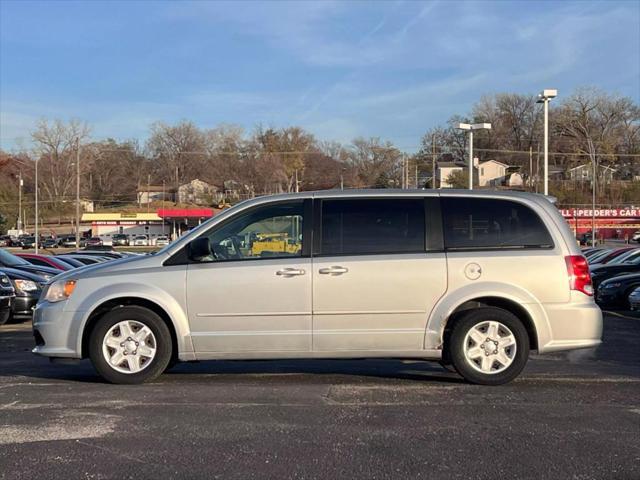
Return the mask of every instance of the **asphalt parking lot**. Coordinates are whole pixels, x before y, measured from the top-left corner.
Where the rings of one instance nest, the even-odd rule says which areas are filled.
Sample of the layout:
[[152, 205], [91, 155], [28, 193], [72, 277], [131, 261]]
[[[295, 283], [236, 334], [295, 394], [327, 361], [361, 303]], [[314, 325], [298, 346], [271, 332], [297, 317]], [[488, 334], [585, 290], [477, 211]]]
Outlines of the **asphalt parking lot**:
[[471, 386], [436, 364], [395, 360], [206, 362], [180, 365], [151, 385], [117, 386], [101, 383], [88, 361], [76, 366], [55, 365], [30, 353], [32, 341], [29, 323], [0, 327], [0, 479], [90, 478], [94, 479], [167, 478], [393, 478], [468, 479], [479, 478], [640, 479], [640, 319], [606, 314], [604, 344], [596, 350], [533, 357], [521, 378], [504, 387]]

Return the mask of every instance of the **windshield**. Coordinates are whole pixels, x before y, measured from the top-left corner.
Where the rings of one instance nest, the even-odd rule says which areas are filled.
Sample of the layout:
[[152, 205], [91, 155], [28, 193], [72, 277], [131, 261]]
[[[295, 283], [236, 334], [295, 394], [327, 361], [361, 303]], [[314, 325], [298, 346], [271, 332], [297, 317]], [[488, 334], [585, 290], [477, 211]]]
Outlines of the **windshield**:
[[0, 264], [9, 267], [23, 265], [29, 265], [31, 264], [27, 261], [8, 252], [4, 250], [0, 250]]
[[640, 255], [640, 250], [636, 249], [630, 251], [620, 255], [609, 262], [608, 265], [612, 265], [624, 263], [624, 262], [632, 260], [635, 258], [639, 255]]

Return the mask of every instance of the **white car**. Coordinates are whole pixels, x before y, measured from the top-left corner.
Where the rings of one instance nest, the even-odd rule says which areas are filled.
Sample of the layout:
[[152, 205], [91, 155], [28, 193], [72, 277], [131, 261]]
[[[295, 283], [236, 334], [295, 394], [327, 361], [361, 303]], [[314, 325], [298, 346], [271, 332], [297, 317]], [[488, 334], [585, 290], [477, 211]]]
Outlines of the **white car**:
[[158, 238], [157, 236], [156, 243], [155, 241], [156, 246], [165, 246], [169, 244], [171, 242], [170, 241], [169, 237], [165, 236], [159, 236]]
[[90, 358], [98, 373], [109, 382], [131, 384], [156, 379], [172, 362], [220, 359], [405, 358], [438, 361], [454, 369], [469, 382], [496, 386], [511, 381], [522, 371], [532, 350], [542, 354], [564, 350], [596, 347], [601, 343], [602, 313], [594, 301], [589, 267], [562, 215], [547, 197], [530, 193], [444, 190], [336, 190], [258, 197], [224, 211], [152, 255], [133, 257], [60, 274], [45, 289], [35, 310], [33, 324], [37, 354], [68, 359]]
[[149, 244], [149, 240], [147, 236], [145, 235], [138, 235], [140, 236], [135, 236], [133, 242], [133, 246], [148, 246]]
[[631, 238], [631, 240], [636, 242], [640, 243], [640, 230], [639, 230], [635, 232], [634, 233]]

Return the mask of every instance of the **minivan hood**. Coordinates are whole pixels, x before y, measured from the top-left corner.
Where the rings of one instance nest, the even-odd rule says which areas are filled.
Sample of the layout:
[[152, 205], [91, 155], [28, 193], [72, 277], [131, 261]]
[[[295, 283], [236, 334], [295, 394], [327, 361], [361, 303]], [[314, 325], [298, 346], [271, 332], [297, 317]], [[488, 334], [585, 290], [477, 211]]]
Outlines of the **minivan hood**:
[[150, 255], [132, 256], [92, 265], [88, 265], [74, 270], [70, 270], [56, 277], [56, 280], [75, 279], [89, 278], [99, 276], [108, 275], [113, 273], [152, 267], [160, 265], [167, 255], [154, 254]]

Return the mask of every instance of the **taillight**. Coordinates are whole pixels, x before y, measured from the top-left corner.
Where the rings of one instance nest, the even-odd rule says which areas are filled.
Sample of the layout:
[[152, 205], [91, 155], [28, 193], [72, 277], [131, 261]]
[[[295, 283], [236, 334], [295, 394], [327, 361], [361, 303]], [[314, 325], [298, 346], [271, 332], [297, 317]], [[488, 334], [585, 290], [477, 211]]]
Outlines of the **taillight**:
[[585, 257], [581, 255], [571, 255], [565, 257], [570, 285], [570, 289], [573, 290], [579, 291], [589, 296], [593, 296], [593, 288], [588, 263]]

